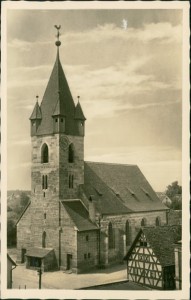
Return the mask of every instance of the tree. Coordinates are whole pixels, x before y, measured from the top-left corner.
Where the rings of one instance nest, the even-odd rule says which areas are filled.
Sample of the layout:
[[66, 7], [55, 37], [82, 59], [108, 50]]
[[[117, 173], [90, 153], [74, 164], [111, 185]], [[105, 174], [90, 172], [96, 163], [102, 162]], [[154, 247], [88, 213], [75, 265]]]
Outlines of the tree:
[[182, 188], [178, 183], [178, 181], [174, 181], [170, 186], [169, 184], [165, 193], [171, 200], [172, 202], [170, 206], [171, 209], [176, 210], [181, 210], [182, 208]]

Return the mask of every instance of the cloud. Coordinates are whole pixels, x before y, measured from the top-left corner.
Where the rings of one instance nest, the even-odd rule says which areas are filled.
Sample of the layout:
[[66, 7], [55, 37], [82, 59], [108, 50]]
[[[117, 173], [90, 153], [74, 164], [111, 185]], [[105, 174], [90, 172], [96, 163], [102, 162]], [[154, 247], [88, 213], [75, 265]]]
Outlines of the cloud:
[[64, 35], [64, 40], [66, 44], [75, 44], [87, 42], [94, 43], [106, 42], [113, 39], [120, 39], [124, 41], [137, 40], [148, 43], [154, 40], [160, 42], [160, 43], [181, 42], [181, 37], [182, 33], [181, 29], [181, 25], [174, 26], [168, 22], [164, 23], [160, 22], [158, 23], [150, 23], [144, 24], [142, 28], [132, 28], [130, 27], [126, 30], [121, 29], [123, 28], [117, 26], [114, 24], [109, 24], [99, 25], [93, 29], [81, 32], [69, 32]]
[[24, 40], [18, 39], [14, 39], [11, 41], [7, 43], [8, 47], [22, 51], [30, 51], [33, 44], [30, 42]]

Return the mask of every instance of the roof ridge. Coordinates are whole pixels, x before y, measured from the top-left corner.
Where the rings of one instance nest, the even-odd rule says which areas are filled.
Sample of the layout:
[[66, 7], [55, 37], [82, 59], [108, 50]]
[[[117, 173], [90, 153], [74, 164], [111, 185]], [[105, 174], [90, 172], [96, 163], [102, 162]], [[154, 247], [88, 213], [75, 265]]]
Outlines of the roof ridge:
[[131, 166], [138, 167], [139, 169], [138, 165], [134, 164], [129, 164], [117, 163], [103, 162], [88, 161], [83, 161], [86, 163], [100, 164], [111, 165], [127, 166]]

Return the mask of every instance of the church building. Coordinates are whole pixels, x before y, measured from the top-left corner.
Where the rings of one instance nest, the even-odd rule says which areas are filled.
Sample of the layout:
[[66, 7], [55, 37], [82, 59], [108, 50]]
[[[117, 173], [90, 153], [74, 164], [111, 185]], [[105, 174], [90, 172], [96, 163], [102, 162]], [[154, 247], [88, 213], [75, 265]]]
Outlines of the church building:
[[41, 103], [37, 101], [30, 118], [31, 128], [32, 165], [31, 170], [31, 201], [25, 209], [17, 223], [17, 249], [18, 253], [17, 262], [26, 262], [26, 267], [34, 269], [41, 266], [44, 271], [59, 269], [79, 273], [97, 267], [106, 267], [114, 263], [121, 263], [131, 244], [140, 228], [147, 225], [159, 226], [167, 223], [168, 208], [163, 205], [150, 185], [140, 170], [137, 165], [127, 165], [111, 163], [101, 163], [84, 161], [84, 148], [85, 126], [86, 119], [79, 101], [75, 104], [60, 61], [59, 50], [61, 44], [58, 31], [56, 45], [57, 49], [56, 60]]

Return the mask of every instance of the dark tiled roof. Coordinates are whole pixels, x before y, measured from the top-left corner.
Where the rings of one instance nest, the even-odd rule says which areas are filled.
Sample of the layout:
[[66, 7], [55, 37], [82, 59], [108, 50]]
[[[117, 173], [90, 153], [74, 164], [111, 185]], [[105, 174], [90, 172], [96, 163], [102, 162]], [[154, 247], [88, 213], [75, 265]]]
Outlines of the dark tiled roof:
[[50, 252], [54, 250], [51, 248], [43, 248], [33, 247], [28, 249], [27, 248], [26, 256], [35, 257], [43, 258], [44, 257]]
[[151, 290], [145, 286], [142, 285], [135, 282], [129, 281], [126, 280], [126, 281], [115, 282], [99, 285], [83, 288], [80, 289], [89, 290]]
[[115, 214], [132, 212], [161, 210], [165, 210], [168, 208], [163, 205], [150, 185], [140, 170], [136, 165], [132, 165], [112, 164], [107, 163], [85, 162], [84, 165], [84, 184], [82, 188], [87, 198], [89, 198], [93, 194], [97, 209], [103, 214], [108, 214], [112, 213]]
[[78, 102], [75, 109], [75, 119], [83, 120], [87, 120], [86, 119], [83, 113], [80, 103]]
[[62, 201], [62, 203], [66, 210], [69, 215], [73, 221], [79, 231], [93, 230], [97, 230], [99, 228], [94, 224], [93, 224], [89, 218], [89, 213], [81, 202], [80, 200], [69, 200], [65, 201]]
[[15, 224], [16, 225], [17, 225], [26, 211], [29, 207], [31, 203], [31, 201], [28, 202], [28, 203], [21, 213], [18, 219]]
[[35, 120], [40, 119], [38, 120], [42, 119], [42, 116], [40, 107], [37, 101], [35, 105], [35, 106], [31, 115], [30, 120]]
[[173, 265], [175, 264], [174, 255], [174, 244], [180, 240], [181, 238], [181, 226], [179, 225], [174, 225], [170, 226], [165, 226], [149, 227], [145, 227], [141, 229], [140, 230], [125, 258], [127, 261], [138, 239], [142, 232], [143, 232], [146, 238], [162, 266], [166, 266]]
[[12, 259], [8, 253], [7, 254], [7, 259], [13, 264], [11, 265], [17, 266], [13, 259]]
[[[52, 116], [55, 114], [55, 110], [65, 114], [66, 116], [66, 134], [75, 134], [75, 124], [74, 120], [75, 106], [68, 84], [59, 58], [59, 53], [57, 53], [57, 57], [47, 86], [43, 97], [41, 105], [42, 119], [41, 123], [38, 128], [37, 135], [48, 134], [53, 133], [53, 120]], [[59, 104], [58, 102], [59, 99]]]

